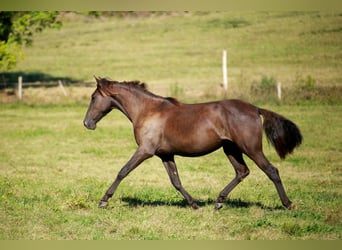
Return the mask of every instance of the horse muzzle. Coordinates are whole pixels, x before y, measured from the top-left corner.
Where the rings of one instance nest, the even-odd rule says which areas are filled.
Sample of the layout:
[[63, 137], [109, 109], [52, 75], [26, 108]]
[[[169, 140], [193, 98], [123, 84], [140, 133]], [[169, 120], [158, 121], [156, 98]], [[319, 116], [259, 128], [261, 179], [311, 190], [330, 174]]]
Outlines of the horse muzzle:
[[83, 123], [86, 128], [90, 130], [95, 130], [96, 128], [96, 124], [93, 122], [89, 122], [91, 121], [84, 120]]

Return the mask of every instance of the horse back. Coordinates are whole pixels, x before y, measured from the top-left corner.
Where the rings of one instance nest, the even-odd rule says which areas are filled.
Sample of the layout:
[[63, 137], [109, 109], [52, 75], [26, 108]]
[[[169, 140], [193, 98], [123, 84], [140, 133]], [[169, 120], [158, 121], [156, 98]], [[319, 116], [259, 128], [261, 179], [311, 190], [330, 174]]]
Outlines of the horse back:
[[171, 108], [166, 112], [162, 112], [166, 117], [164, 120], [165, 122], [163, 131], [164, 145], [179, 151], [178, 153], [185, 155], [193, 151], [195, 155], [202, 155], [213, 151], [222, 146], [223, 141], [228, 140], [233, 141], [239, 144], [243, 145], [248, 138], [242, 138], [246, 135], [251, 136], [257, 131], [261, 131], [260, 120], [256, 107], [248, 103], [237, 100], [225, 100], [208, 103], [192, 104], [183, 104]]
[[221, 147], [224, 140], [229, 140], [234, 142], [242, 147], [255, 135], [260, 135], [261, 121], [256, 107], [248, 103], [237, 100], [224, 100], [215, 102], [193, 104], [161, 105], [160, 108], [145, 114], [139, 124], [135, 129], [136, 138], [138, 145], [142, 142], [149, 143], [149, 147], [153, 148], [157, 153], [162, 154], [166, 153], [175, 154], [186, 156], [197, 156], [209, 153]]

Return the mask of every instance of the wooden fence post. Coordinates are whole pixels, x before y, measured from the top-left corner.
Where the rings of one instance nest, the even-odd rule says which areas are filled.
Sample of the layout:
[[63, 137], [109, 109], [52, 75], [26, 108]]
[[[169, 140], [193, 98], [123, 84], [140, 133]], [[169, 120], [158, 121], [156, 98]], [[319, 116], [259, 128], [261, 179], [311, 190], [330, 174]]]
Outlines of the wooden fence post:
[[18, 97], [20, 101], [22, 98], [22, 76], [19, 76], [18, 79]]
[[58, 83], [65, 97], [66, 95], [67, 97], [67, 93], [63, 85], [61, 80], [58, 80]]
[[222, 63], [223, 79], [223, 85], [225, 93], [227, 92], [228, 84], [228, 80], [227, 63], [227, 51], [225, 50], [223, 50]]
[[277, 82], [277, 95], [279, 100], [281, 100], [282, 96], [281, 83], [282, 82]]

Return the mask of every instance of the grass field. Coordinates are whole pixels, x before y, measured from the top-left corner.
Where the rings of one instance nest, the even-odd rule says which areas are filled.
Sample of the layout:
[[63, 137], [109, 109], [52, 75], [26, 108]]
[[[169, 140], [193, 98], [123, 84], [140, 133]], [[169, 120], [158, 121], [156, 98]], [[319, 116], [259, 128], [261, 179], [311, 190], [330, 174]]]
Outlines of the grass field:
[[134, 143], [130, 123], [120, 114], [115, 111], [103, 120], [96, 131], [88, 131], [82, 127], [82, 120], [86, 107], [76, 106], [45, 106], [6, 105], [1, 107], [0, 188], [1, 207], [0, 214], [0, 239], [7, 239], [341, 239], [341, 134], [341, 119], [335, 115], [342, 112], [341, 106], [307, 107], [292, 108], [288, 106], [268, 107], [286, 115], [298, 123], [303, 133], [305, 140], [302, 146], [295, 154], [284, 161], [280, 161], [271, 147], [266, 144], [265, 150], [270, 159], [279, 169], [289, 196], [299, 209], [291, 211], [283, 209], [272, 183], [267, 178], [256, 166], [249, 161], [251, 175], [233, 191], [224, 208], [219, 211], [214, 211], [214, 203], [219, 191], [234, 177], [234, 171], [221, 151], [199, 158], [176, 158], [181, 178], [186, 189], [200, 201], [200, 209], [195, 211], [187, 207], [181, 195], [173, 188], [161, 163], [156, 157], [144, 163], [127, 177], [122, 183], [111, 201], [108, 209], [97, 209], [97, 203], [113, 180], [119, 170], [136, 148]]
[[[24, 81], [51, 81], [55, 79], [65, 79], [68, 96], [64, 96], [58, 87], [44, 88], [25, 88], [22, 102], [17, 101], [12, 88], [0, 89], [0, 239], [342, 239], [341, 197], [342, 155], [341, 40], [341, 13], [299, 12], [268, 12], [218, 13], [189, 13], [155, 14], [145, 17], [106, 18], [92, 19], [68, 14], [63, 17], [64, 27], [60, 30], [47, 30], [37, 36], [32, 47], [25, 49], [26, 58], [14, 71], [1, 74], [1, 81], [12, 84], [18, 75], [24, 75]], [[158, 94], [175, 96], [186, 102], [197, 102], [222, 98], [221, 55], [223, 49], [228, 49], [229, 83], [228, 97], [240, 97], [284, 115], [298, 124], [304, 137], [303, 145], [284, 161], [280, 160], [271, 146], [264, 142], [264, 151], [273, 164], [278, 167], [288, 196], [297, 206], [297, 210], [287, 210], [283, 208], [272, 183], [250, 160], [246, 159], [251, 171], [251, 175], [231, 193], [223, 209], [215, 212], [214, 203], [220, 190], [234, 177], [234, 171], [221, 150], [205, 157], [193, 158], [176, 158], [181, 179], [185, 188], [199, 201], [200, 209], [195, 211], [188, 207], [180, 194], [172, 186], [160, 159], [153, 158], [146, 161], [123, 181], [106, 209], [97, 209], [98, 201], [136, 148], [130, 123], [122, 114], [114, 111], [101, 121], [95, 131], [86, 130], [82, 123], [94, 85], [89, 87], [93, 75], [107, 76], [117, 80], [137, 79], [148, 83], [149, 89]], [[274, 81], [281, 81], [284, 87], [283, 100], [277, 101], [274, 89]]]

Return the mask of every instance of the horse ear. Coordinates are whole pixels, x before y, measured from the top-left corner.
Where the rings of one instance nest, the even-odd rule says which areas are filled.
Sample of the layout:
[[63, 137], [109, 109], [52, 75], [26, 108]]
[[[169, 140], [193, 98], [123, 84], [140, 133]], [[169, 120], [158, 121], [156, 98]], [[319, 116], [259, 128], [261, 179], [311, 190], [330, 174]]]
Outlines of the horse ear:
[[100, 79], [98, 78], [94, 75], [94, 77], [98, 85], [100, 83]]
[[103, 88], [103, 84], [104, 86], [103, 82], [104, 83], [102, 78], [100, 77], [96, 77], [94, 74], [94, 78], [95, 78], [97, 83], [97, 87]]

